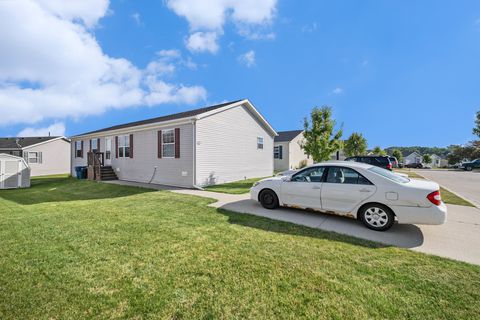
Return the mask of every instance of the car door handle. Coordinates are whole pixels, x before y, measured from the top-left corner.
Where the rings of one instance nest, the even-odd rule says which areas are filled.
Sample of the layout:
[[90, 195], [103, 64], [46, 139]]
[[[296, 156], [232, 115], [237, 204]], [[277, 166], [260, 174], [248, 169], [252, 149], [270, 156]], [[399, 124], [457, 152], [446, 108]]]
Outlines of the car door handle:
[[359, 192], [364, 192], [364, 193], [368, 192], [372, 192], [368, 189], [360, 189]]
[[312, 189], [317, 190], [322, 188], [319, 186], [313, 186]]

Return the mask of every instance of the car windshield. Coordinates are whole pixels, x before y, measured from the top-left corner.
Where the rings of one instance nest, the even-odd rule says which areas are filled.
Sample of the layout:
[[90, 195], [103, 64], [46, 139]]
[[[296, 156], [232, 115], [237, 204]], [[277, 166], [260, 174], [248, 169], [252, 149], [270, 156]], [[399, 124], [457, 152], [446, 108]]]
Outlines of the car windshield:
[[410, 181], [411, 180], [407, 178], [394, 173], [388, 170], [378, 167], [374, 167], [376, 166], [369, 168], [368, 170], [372, 172], [382, 176], [390, 180], [400, 183], [406, 183]]

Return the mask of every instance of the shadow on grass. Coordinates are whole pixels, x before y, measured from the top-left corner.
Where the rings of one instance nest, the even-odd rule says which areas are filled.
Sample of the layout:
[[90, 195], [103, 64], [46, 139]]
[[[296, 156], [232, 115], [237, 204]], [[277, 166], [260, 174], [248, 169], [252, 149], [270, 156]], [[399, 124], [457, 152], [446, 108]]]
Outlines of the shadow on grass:
[[144, 189], [135, 187], [104, 184], [93, 181], [83, 180], [78, 180], [70, 177], [60, 176], [45, 176], [45, 177], [32, 178], [30, 188], [20, 189], [0, 190], [0, 200], [3, 199], [15, 202], [22, 205], [30, 205], [42, 203], [75, 201], [84, 200], [93, 200], [119, 198], [149, 192], [154, 192], [155, 190]]
[[383, 232], [374, 231], [367, 228], [359, 221], [355, 219], [296, 209], [285, 208], [281, 208], [274, 210], [268, 210], [264, 209], [255, 202], [250, 200], [243, 200], [228, 204], [218, 209], [218, 212], [228, 217], [229, 223], [235, 224], [267, 231], [292, 235], [305, 236], [325, 239], [346, 242], [357, 245], [374, 248], [393, 246], [405, 248], [413, 248], [422, 245], [424, 241], [424, 237], [422, 231], [417, 226], [410, 224], [395, 224], [390, 230]]

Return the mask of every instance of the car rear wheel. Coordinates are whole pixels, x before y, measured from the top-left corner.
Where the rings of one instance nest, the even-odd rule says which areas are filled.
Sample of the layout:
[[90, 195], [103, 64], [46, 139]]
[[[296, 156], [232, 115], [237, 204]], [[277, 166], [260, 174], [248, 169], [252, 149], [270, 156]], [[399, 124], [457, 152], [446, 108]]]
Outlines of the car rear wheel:
[[360, 218], [367, 228], [377, 231], [383, 231], [387, 230], [391, 228], [394, 222], [394, 215], [392, 211], [387, 207], [383, 205], [379, 204], [369, 204], [361, 208], [359, 215]]
[[466, 169], [466, 171], [472, 171], [473, 168], [469, 166], [467, 166]]
[[260, 194], [259, 198], [260, 202], [264, 208], [269, 209], [276, 209], [279, 205], [278, 197], [277, 196], [274, 191], [267, 189], [268, 190], [263, 190]]

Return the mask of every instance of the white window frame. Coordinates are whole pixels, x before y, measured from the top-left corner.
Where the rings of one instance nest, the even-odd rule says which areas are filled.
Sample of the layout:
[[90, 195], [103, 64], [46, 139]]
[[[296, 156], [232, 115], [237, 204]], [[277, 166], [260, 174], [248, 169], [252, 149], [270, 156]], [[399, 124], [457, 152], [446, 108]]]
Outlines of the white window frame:
[[[80, 158], [78, 157], [82, 157], [83, 153], [82, 146], [82, 141], [75, 141], [75, 157]], [[79, 156], [78, 151], [80, 151], [80, 155]]]
[[257, 149], [259, 150], [263, 150], [264, 148], [264, 138], [262, 137], [257, 137]]
[[[33, 164], [37, 164], [39, 163], [38, 159], [39, 161], [39, 152], [28, 152], [27, 160], [28, 164], [33, 163]], [[30, 156], [33, 154], [35, 154], [35, 157]], [[32, 162], [31, 159], [35, 159], [36, 160]]]
[[[162, 157], [165, 158], [175, 158], [175, 129], [164, 129], [166, 130], [162, 130]], [[173, 146], [173, 152], [171, 156], [167, 156], [165, 152], [165, 147], [168, 146]], [[165, 142], [164, 137], [168, 132], [168, 134], [172, 133], [173, 141], [174, 142]]]
[[[128, 135], [120, 135], [122, 136], [118, 136], [118, 158], [130, 158], [130, 151], [131, 153], [130, 146], [130, 136]], [[127, 157], [126, 155], [126, 151], [128, 147], [129, 153]], [[122, 152], [119, 151], [122, 150]]]
[[281, 159], [280, 156], [280, 146], [274, 146], [274, 159]]
[[[95, 139], [91, 139], [91, 147], [92, 145], [91, 151], [94, 152], [98, 152], [99, 150], [98, 140], [96, 137]], [[94, 146], [95, 143], [95, 148]]]

